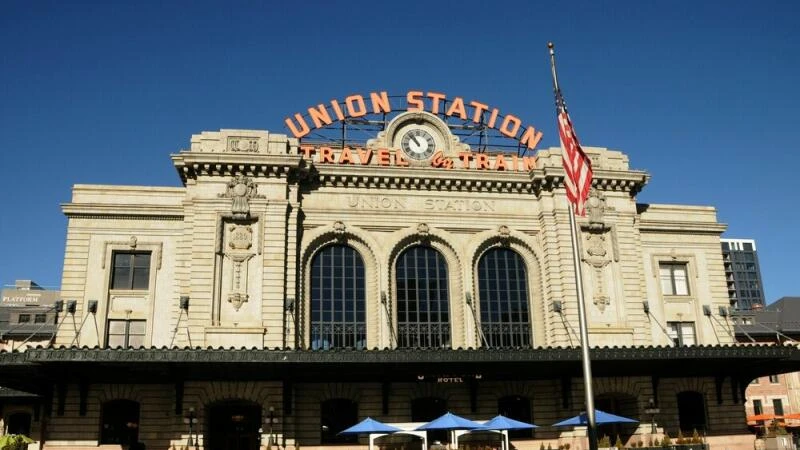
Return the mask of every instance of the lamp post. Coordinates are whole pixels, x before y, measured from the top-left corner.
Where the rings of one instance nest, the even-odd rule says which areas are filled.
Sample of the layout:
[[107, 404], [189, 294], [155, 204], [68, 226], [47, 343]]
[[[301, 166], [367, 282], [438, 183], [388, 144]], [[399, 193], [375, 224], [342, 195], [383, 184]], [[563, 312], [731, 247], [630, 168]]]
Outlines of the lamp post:
[[185, 414], [183, 420], [185, 424], [188, 424], [189, 429], [188, 446], [189, 447], [195, 446], [195, 440], [193, 440], [193, 427], [198, 421], [194, 408], [190, 407]]
[[655, 406], [655, 401], [652, 397], [649, 400], [649, 408], [645, 409], [645, 414], [651, 414], [651, 434], [656, 434], [656, 428], [655, 415], [660, 413], [660, 409]]
[[268, 446], [272, 445], [274, 441], [274, 426], [279, 422], [279, 418], [275, 414], [275, 410], [273, 406], [270, 406], [268, 410], [268, 416], [267, 418], [269, 427], [268, 428], [269, 435], [268, 438]]

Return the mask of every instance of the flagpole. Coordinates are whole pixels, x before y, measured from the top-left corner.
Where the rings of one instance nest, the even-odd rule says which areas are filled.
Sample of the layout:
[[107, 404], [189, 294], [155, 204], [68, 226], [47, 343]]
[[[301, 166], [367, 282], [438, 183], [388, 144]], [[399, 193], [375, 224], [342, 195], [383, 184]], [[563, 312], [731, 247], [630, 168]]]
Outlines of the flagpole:
[[[578, 240], [577, 228], [573, 204], [568, 204], [573, 263], [576, 279], [576, 289], [578, 304], [578, 310], [582, 361], [584, 380], [585, 402], [587, 417], [587, 431], [589, 443], [589, 450], [597, 450], [598, 446], [594, 404], [591, 365], [589, 351], [588, 329], [586, 316]], [[550, 56], [553, 81], [555, 93], [558, 94], [560, 90], [557, 78], [554, 47], [553, 43], [549, 41], [548, 45]]]

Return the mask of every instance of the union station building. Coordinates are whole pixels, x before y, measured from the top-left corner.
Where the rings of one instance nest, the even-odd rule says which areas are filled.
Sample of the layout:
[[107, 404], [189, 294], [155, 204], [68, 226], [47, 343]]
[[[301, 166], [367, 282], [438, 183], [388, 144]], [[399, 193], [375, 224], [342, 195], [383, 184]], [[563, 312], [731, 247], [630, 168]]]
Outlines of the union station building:
[[[54, 345], [0, 353], [0, 385], [39, 396], [20, 405], [3, 399], [3, 415], [29, 413], [31, 435], [43, 448], [84, 449], [113, 445], [166, 449], [246, 450], [366, 446], [366, 439], [336, 434], [368, 416], [386, 423], [426, 422], [448, 411], [479, 421], [503, 414], [541, 427], [512, 434], [512, 445], [523, 450], [570, 443], [574, 450], [586, 449], [585, 430], [548, 426], [584, 410], [574, 268], [560, 148], [540, 150], [536, 156], [471, 150], [440, 115], [417, 111], [400, 113], [360, 146], [321, 144], [267, 131], [221, 130], [193, 135], [190, 147], [171, 155], [181, 187], [74, 185], [71, 201], [61, 206], [68, 219], [61, 297], [72, 307], [61, 310]], [[636, 197], [649, 181], [648, 173], [631, 168], [628, 156], [618, 151], [588, 147], [595, 175], [585, 217], [577, 218], [597, 409], [640, 420], [640, 425], [601, 427], [600, 434], [617, 435], [630, 446], [697, 430], [713, 448], [751, 450], [754, 441], [745, 421], [744, 390], [753, 378], [800, 369], [800, 354], [794, 346], [737, 344], [728, 315], [729, 302], [720, 246], [721, 225], [713, 207], [637, 203]], [[377, 443], [388, 448], [419, 448], [397, 437]]]

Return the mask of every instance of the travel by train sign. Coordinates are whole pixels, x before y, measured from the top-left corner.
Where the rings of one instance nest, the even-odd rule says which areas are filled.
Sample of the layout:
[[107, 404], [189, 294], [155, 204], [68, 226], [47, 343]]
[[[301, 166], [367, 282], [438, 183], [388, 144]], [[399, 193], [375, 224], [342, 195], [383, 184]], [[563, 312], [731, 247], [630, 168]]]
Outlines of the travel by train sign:
[[[305, 112], [297, 112], [285, 119], [285, 126], [295, 138], [301, 139], [306, 137], [332, 141], [334, 145], [301, 145], [304, 157], [317, 163], [367, 165], [417, 166], [421, 163], [429, 163], [431, 167], [508, 171], [528, 171], [535, 167], [535, 157], [529, 154], [541, 140], [543, 134], [532, 126], [523, 124], [522, 120], [514, 114], [503, 114], [500, 109], [484, 102], [456, 97], [448, 98], [445, 94], [437, 92], [409, 91], [403, 96], [391, 96], [385, 91], [349, 95], [342, 100], [336, 99], [307, 108]], [[348, 124], [353, 124], [353, 128], [362, 133], [369, 127], [379, 135], [380, 142], [367, 148], [352, 145], [346, 138]], [[493, 137], [515, 141], [514, 145], [503, 145], [504, 148], [514, 148], [516, 155], [506, 155], [497, 152], [485, 153], [490, 131]], [[483, 140], [475, 153], [467, 143], [459, 143], [459, 137], [473, 137], [478, 134]], [[341, 123], [341, 137], [325, 138], [321, 133], [338, 129], [336, 123]], [[413, 124], [409, 121], [402, 125], [395, 124], [401, 119], [413, 118]], [[387, 121], [387, 115], [397, 113], [392, 121]]]

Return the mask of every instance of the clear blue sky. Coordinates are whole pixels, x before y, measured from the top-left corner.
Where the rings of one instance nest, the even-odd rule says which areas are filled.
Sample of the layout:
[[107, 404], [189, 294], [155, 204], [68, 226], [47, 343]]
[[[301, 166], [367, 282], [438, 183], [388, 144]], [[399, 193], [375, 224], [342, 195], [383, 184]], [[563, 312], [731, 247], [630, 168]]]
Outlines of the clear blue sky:
[[0, 283], [28, 277], [46, 285], [60, 286], [66, 224], [59, 205], [70, 200], [72, 184], [180, 185], [168, 155], [188, 146], [191, 133], [222, 128], [250, 128], [283, 131], [283, 117], [321, 101], [379, 89], [398, 94], [416, 88], [481, 100], [513, 113], [545, 131], [540, 148], [557, 145], [546, 41], [555, 41], [559, 59], [559, 75], [576, 129], [584, 144], [618, 149], [629, 154], [632, 166], [652, 173], [651, 182], [638, 197], [639, 202], [714, 205], [727, 228], [726, 237], [756, 238], [769, 302], [786, 295], [800, 295], [800, 238], [797, 188], [800, 88], [800, 3], [789, 1], [686, 1], [545, 2], [433, 1], [262, 2], [128, 1], [7, 1], [0, 3], [0, 155], [3, 175], [0, 226]]

